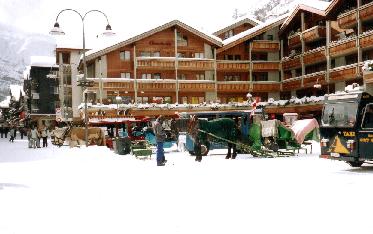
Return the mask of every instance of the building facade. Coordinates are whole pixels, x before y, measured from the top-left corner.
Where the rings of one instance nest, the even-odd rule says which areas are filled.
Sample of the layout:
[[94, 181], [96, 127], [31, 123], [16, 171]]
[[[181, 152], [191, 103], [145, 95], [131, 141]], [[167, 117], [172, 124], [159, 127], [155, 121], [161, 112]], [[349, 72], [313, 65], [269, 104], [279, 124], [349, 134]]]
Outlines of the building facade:
[[[362, 62], [373, 58], [373, 2], [369, 0], [333, 0], [329, 2], [320, 2], [315, 5], [300, 5], [289, 14], [265, 23], [260, 23], [247, 19], [241, 20], [210, 35], [201, 32], [179, 21], [175, 20], [139, 35], [119, 42], [107, 47], [87, 52], [88, 78], [94, 82], [94, 86], [88, 89], [95, 92], [88, 98], [94, 102], [106, 104], [116, 103], [115, 97], [120, 96], [123, 103], [199, 103], [212, 101], [224, 103], [245, 101], [248, 92], [261, 101], [287, 99], [293, 97], [316, 96], [343, 90], [346, 85], [353, 83], [362, 83]], [[75, 101], [71, 106], [73, 110], [82, 100], [81, 90]], [[308, 106], [291, 109], [297, 112], [313, 110]], [[278, 112], [287, 112], [287, 108], [278, 108]], [[78, 56], [73, 62], [78, 64]], [[56, 49], [61, 52], [69, 49]], [[320, 110], [319, 104], [315, 109]]]

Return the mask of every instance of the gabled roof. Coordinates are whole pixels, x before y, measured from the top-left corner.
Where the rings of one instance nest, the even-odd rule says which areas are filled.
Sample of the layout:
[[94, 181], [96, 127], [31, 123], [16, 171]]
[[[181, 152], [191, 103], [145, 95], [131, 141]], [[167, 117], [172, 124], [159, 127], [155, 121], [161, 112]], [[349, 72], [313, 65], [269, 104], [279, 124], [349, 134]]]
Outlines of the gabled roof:
[[119, 38], [116, 42], [112, 42], [108, 45], [104, 45], [99, 48], [86, 52], [86, 60], [89, 61], [113, 51], [117, 49], [143, 39], [150, 36], [154, 34], [162, 31], [171, 27], [177, 26], [196, 35], [217, 46], [221, 47], [222, 43], [221, 39], [215, 36], [204, 33], [192, 27], [185, 24], [178, 20], [174, 20], [165, 24], [143, 33], [125, 40]]
[[292, 20], [296, 18], [297, 15], [304, 11], [317, 14], [321, 16], [325, 16], [325, 15], [324, 11], [314, 8], [301, 4], [296, 7], [291, 14], [285, 21], [282, 25], [280, 30], [282, 31], [283, 30], [289, 25]]
[[224, 51], [244, 42], [273, 28], [281, 25], [284, 21], [289, 15], [290, 14], [285, 14], [275, 19], [269, 20], [265, 23], [263, 23], [245, 31], [238, 34], [227, 39], [223, 41], [223, 47], [218, 49], [218, 53]]
[[230, 25], [223, 28], [213, 33], [213, 35], [217, 36], [223, 33], [232, 29], [240, 26], [246, 23], [252, 25], [253, 27], [259, 25], [257, 24], [261, 24], [263, 22], [256, 20], [257, 19], [247, 17], [247, 18], [242, 19], [231, 24]]

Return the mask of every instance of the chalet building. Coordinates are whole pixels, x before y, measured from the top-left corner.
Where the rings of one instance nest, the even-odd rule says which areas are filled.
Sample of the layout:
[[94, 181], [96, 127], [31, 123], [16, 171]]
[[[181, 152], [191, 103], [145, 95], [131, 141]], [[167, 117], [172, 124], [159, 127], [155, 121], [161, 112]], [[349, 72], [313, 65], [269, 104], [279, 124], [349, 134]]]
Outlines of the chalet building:
[[27, 110], [31, 121], [40, 124], [44, 122], [48, 127], [51, 122], [56, 120], [56, 108], [60, 108], [59, 93], [58, 72], [59, 68], [55, 63], [55, 57], [32, 56], [30, 65], [27, 68], [24, 73], [24, 87], [27, 104]]
[[[243, 19], [216, 32], [212, 35], [205, 34], [177, 20], [173, 21], [136, 36], [86, 53], [86, 58], [88, 69], [88, 79], [94, 81], [94, 86], [88, 89], [94, 92], [89, 99], [94, 102], [108, 104], [117, 102], [115, 97], [120, 96], [123, 103], [198, 103], [218, 100], [222, 103], [246, 101], [246, 94], [250, 93], [262, 101], [272, 98], [276, 100], [315, 95], [322, 95], [343, 90], [346, 85], [353, 83], [362, 83], [362, 66], [364, 61], [373, 58], [373, 0], [333, 0], [329, 2], [319, 1], [310, 1], [309, 5], [300, 5], [287, 15], [262, 23], [249, 19]], [[82, 51], [69, 48], [57, 48], [57, 63], [75, 68], [59, 74], [69, 73], [71, 86], [71, 97], [64, 95], [70, 102], [74, 117], [79, 115], [75, 110], [82, 100], [82, 93], [76, 85], [76, 65], [79, 61]], [[291, 112], [321, 111], [321, 104], [313, 108], [292, 108]], [[288, 112], [287, 108], [279, 108], [272, 113]]]
[[217, 87], [216, 80], [216, 49], [221, 47], [222, 43], [219, 38], [207, 35], [179, 21], [175, 20], [137, 36], [98, 51], [88, 51], [86, 58], [88, 69], [88, 77], [94, 77], [95, 86], [91, 89], [96, 91], [99, 102], [114, 102], [117, 95], [121, 96], [125, 103], [131, 102], [144, 103], [152, 102], [173, 103], [198, 103], [217, 100], [216, 91]]

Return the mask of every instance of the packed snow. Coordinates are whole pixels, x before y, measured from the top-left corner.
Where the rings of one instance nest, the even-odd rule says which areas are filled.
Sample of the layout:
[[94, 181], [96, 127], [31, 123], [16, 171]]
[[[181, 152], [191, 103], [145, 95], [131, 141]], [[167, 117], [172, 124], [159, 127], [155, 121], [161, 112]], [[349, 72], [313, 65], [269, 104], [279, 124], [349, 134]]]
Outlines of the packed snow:
[[371, 184], [373, 173], [373, 167], [351, 168], [346, 163], [318, 158], [319, 148], [315, 142], [312, 155], [301, 154], [293, 157], [273, 158], [254, 158], [249, 155], [239, 154], [236, 160], [224, 160], [223, 150], [214, 150], [199, 163], [186, 153], [172, 151], [165, 154], [169, 164], [164, 167], [157, 167], [154, 154], [150, 160], [139, 160], [131, 155], [117, 155], [105, 147], [94, 146], [70, 149], [67, 145], [60, 148], [50, 145], [46, 148], [28, 149], [26, 140], [21, 140], [18, 135], [14, 144], [0, 138], [1, 153], [0, 160], [0, 234], [22, 234], [129, 233], [286, 233], [371, 233], [371, 218], [367, 214], [373, 207], [369, 200], [373, 192]]

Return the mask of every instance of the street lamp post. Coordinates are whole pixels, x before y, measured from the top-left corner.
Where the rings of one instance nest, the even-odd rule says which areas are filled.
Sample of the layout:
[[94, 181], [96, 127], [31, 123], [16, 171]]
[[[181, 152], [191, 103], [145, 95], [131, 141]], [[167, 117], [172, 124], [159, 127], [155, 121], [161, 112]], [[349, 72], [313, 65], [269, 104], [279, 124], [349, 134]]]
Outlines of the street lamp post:
[[86, 146], [88, 146], [88, 124], [87, 103], [87, 94], [84, 90], [89, 87], [93, 87], [93, 81], [88, 81], [87, 78], [87, 72], [86, 57], [85, 52], [86, 54], [85, 41], [85, 27], [84, 22], [85, 18], [89, 13], [96, 12], [100, 13], [105, 16], [107, 23], [106, 29], [104, 33], [102, 34], [107, 35], [111, 35], [115, 34], [113, 33], [107, 17], [106, 14], [99, 10], [92, 10], [88, 11], [83, 15], [81, 14], [77, 11], [73, 9], [62, 9], [58, 14], [56, 18], [56, 21], [53, 28], [50, 32], [50, 34], [55, 35], [64, 35], [65, 33], [61, 30], [58, 22], [58, 18], [62, 12], [67, 11], [71, 11], [77, 13], [80, 17], [82, 24], [82, 28], [83, 50], [83, 71], [84, 69], [83, 79], [78, 80], [78, 86], [81, 86], [83, 90], [84, 95], [84, 113], [85, 119], [84, 117], [85, 129], [85, 138]]

